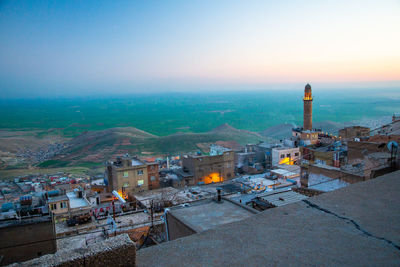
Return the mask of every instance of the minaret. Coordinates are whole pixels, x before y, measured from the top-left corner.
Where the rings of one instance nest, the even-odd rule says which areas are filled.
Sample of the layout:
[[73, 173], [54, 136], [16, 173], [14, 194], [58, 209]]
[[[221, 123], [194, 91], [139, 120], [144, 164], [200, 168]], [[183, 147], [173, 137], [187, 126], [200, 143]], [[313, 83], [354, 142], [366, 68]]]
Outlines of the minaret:
[[313, 100], [311, 91], [311, 87], [308, 83], [305, 87], [303, 102], [304, 102], [303, 122], [303, 130], [312, 130], [312, 102]]

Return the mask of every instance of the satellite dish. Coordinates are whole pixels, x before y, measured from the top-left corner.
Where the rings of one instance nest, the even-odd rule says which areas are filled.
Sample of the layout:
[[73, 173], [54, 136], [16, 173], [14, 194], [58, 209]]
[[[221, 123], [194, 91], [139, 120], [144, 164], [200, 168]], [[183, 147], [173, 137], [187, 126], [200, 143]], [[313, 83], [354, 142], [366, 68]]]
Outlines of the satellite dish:
[[398, 143], [394, 141], [390, 141], [387, 145], [387, 146], [389, 150], [389, 151], [393, 152], [391, 151], [396, 151], [398, 148]]

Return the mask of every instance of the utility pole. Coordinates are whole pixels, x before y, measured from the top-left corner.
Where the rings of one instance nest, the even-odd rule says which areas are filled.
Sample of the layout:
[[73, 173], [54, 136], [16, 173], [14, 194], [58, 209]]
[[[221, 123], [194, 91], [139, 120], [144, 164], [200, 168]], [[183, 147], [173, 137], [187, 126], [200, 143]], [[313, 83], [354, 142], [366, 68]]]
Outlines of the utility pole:
[[[116, 224], [115, 217], [115, 210], [114, 199], [112, 202], [113, 216], [113, 220], [114, 222], [112, 223]], [[114, 236], [116, 236], [116, 229], [114, 229]]]
[[151, 228], [153, 228], [154, 224], [154, 210], [153, 212], [154, 209], [153, 204], [153, 200], [151, 200]]

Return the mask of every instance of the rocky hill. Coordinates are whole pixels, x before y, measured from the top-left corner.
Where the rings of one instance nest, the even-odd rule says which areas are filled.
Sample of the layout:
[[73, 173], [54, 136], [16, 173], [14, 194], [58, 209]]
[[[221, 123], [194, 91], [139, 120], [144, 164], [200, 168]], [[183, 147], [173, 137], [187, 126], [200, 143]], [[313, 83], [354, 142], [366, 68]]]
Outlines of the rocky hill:
[[128, 153], [132, 155], [153, 155], [157, 156], [182, 153], [201, 150], [206, 151], [204, 148], [209, 144], [221, 141], [229, 141], [236, 142], [243, 145], [247, 143], [256, 143], [269, 140], [258, 133], [237, 129], [227, 124], [224, 124], [208, 132], [200, 133], [178, 133], [166, 136], [156, 136], [138, 129], [130, 127], [122, 128], [113, 128], [105, 130], [86, 132], [72, 139], [65, 144], [65, 149], [59, 154], [50, 160], [41, 163], [40, 167], [59, 167], [76, 165], [79, 166], [98, 165], [111, 158]]

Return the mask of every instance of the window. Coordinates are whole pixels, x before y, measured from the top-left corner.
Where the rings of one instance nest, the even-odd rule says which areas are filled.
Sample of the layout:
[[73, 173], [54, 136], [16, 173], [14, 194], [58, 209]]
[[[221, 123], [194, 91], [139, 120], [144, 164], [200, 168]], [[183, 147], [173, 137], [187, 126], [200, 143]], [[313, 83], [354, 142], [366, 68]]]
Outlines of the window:
[[299, 156], [299, 153], [297, 152], [296, 151], [295, 156]]
[[55, 202], [54, 204], [50, 204], [51, 211], [52, 210], [56, 210], [57, 208], [57, 206]]
[[129, 178], [129, 173], [128, 172], [124, 172], [123, 175], [123, 177], [127, 178], [128, 176]]
[[290, 154], [286, 154], [286, 157], [290, 157]]
[[230, 168], [231, 166], [231, 164], [229, 162], [226, 164], [227, 168]]
[[153, 181], [157, 180], [156, 179], [156, 177], [155, 176], [151, 176], [150, 180]]
[[143, 175], [143, 170], [138, 170], [137, 173], [137, 175]]
[[280, 157], [281, 158], [283, 159], [285, 156], [284, 154], [281, 154]]
[[62, 209], [67, 207], [66, 202], [61, 202], [60, 205], [61, 210]]
[[144, 180], [138, 180], [137, 184], [139, 185], [137, 186], [142, 186], [144, 184]]
[[129, 183], [127, 182], [126, 181], [123, 185], [124, 188], [129, 187]]

